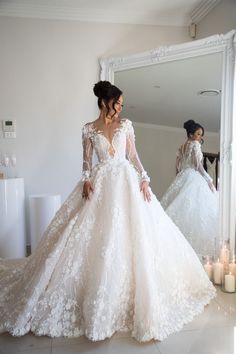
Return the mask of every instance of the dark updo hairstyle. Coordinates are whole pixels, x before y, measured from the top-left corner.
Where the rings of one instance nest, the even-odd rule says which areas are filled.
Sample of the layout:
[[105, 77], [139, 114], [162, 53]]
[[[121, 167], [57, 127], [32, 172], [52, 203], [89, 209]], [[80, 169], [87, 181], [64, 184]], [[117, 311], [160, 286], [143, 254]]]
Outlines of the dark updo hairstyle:
[[184, 123], [184, 126], [183, 126], [187, 133], [188, 138], [195, 133], [198, 129], [202, 129], [202, 136], [204, 136], [204, 128], [198, 123], [197, 123], [193, 120], [189, 120]]
[[98, 98], [98, 106], [101, 110], [102, 108], [102, 101], [104, 102], [105, 106], [107, 109], [107, 113], [109, 113], [110, 109], [108, 104], [111, 100], [113, 101], [112, 106], [115, 112], [114, 115], [116, 114], [115, 104], [118, 100], [121, 95], [122, 95], [122, 91], [117, 87], [113, 85], [108, 81], [99, 81], [99, 82], [95, 84], [93, 89], [94, 93]]

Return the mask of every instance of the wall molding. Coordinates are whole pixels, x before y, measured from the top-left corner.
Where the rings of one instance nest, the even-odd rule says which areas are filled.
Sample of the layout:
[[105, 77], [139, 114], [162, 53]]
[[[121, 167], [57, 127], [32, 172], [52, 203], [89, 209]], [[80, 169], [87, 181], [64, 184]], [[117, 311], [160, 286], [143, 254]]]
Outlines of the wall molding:
[[121, 9], [113, 10], [101, 8], [88, 8], [65, 6], [61, 6], [46, 4], [40, 5], [40, 0], [38, 3], [34, 3], [24, 0], [23, 1], [13, 0], [9, 1], [5, 0], [0, 0], [0, 16], [47, 19], [56, 20], [63, 20], [89, 22], [117, 23], [130, 24], [170, 26], [184, 27], [190, 25], [191, 22], [197, 23], [213, 9], [221, 0], [202, 0], [200, 4], [190, 13], [188, 15], [178, 16], [173, 16], [173, 12], [169, 17], [168, 15], [164, 17], [150, 10], [145, 12], [144, 10], [137, 9], [127, 10]]

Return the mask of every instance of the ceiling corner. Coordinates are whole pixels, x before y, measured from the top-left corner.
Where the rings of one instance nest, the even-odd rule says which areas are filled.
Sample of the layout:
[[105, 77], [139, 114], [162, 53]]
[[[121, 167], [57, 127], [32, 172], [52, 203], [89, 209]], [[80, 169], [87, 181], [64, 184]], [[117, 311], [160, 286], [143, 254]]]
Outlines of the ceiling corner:
[[202, 0], [192, 11], [190, 14], [191, 22], [197, 24], [217, 5], [222, 1], [220, 0]]

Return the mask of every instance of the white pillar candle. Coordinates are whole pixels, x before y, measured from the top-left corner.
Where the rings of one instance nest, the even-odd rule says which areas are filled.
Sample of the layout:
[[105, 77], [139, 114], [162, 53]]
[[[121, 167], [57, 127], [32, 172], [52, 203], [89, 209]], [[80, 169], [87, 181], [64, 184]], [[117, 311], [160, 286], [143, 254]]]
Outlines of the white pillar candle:
[[236, 264], [232, 262], [232, 263], [229, 264], [229, 272], [235, 276], [236, 276]]
[[225, 291], [230, 292], [234, 292], [235, 290], [235, 276], [230, 273], [231, 274], [225, 275]]
[[223, 276], [223, 270], [224, 268], [222, 263], [220, 263], [219, 258], [217, 262], [213, 264], [213, 277], [214, 283], [219, 285], [222, 284]]
[[204, 263], [204, 268], [210, 280], [212, 279], [213, 271], [213, 267], [208, 261], [205, 265]]
[[224, 271], [227, 272], [228, 272], [229, 266], [230, 252], [227, 246], [225, 245], [224, 245], [221, 250], [220, 253], [220, 261], [224, 266]]

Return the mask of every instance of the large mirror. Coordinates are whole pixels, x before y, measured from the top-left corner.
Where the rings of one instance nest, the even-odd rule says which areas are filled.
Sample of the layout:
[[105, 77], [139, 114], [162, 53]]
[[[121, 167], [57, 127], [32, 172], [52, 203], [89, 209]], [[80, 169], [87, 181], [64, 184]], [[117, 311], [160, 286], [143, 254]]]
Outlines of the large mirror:
[[175, 177], [175, 162], [177, 149], [186, 138], [186, 134], [183, 128], [183, 124], [187, 119], [192, 119], [200, 123], [205, 128], [204, 141], [202, 148], [204, 155], [204, 167], [212, 177], [220, 198], [220, 244], [229, 239], [231, 252], [235, 254], [236, 186], [236, 176], [235, 172], [236, 158], [236, 125], [233, 119], [235, 108], [234, 90], [235, 80], [235, 30], [225, 35], [217, 35], [201, 40], [170, 47], [164, 47], [126, 57], [101, 59], [101, 79], [111, 81], [123, 90], [125, 101], [123, 116], [132, 120], [135, 128], [137, 149], [152, 180], [152, 189], [160, 200]]

